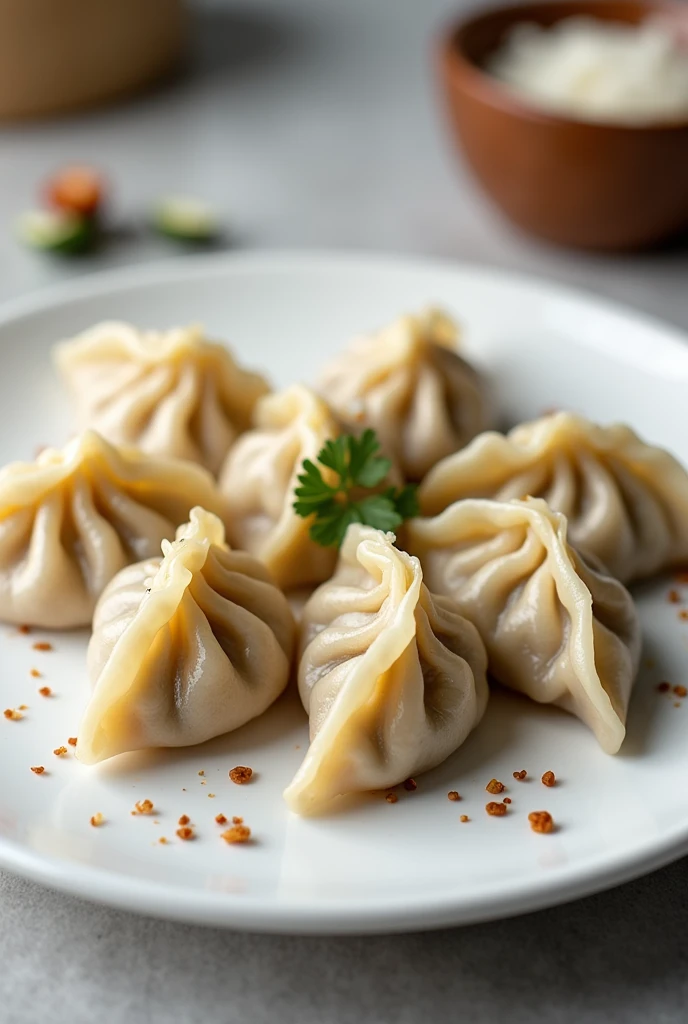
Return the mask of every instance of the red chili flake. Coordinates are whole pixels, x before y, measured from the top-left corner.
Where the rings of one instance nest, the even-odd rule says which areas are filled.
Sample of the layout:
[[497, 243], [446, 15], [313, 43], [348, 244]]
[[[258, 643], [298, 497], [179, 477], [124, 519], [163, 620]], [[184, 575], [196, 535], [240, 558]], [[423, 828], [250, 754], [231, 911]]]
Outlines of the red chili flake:
[[190, 823], [190, 819], [188, 815], [184, 814], [178, 819], [178, 825], [183, 826], [187, 825]]
[[20, 634], [26, 635], [30, 634], [32, 630], [30, 626], [26, 624], [22, 624], [17, 627]]
[[453, 802], [458, 802], [461, 798], [457, 791], [449, 791], [447, 794], [448, 799]]
[[234, 825], [238, 825], [243, 824], [244, 820], [243, 817], [239, 816], [233, 816], [232, 818], [232, 822]]
[[68, 744], [71, 746], [76, 746], [77, 744], [77, 737], [69, 737], [68, 740]]
[[504, 791], [505, 787], [503, 783], [494, 778], [489, 781], [486, 787], [486, 791], [494, 795], [498, 794]]
[[510, 805], [512, 802], [511, 798], [507, 797], [506, 796], [503, 800], [503, 803], [507, 805]]
[[39, 651], [45, 652], [49, 652], [53, 650], [53, 646], [50, 642], [40, 641], [42, 642], [37, 642], [32, 645], [34, 650]]
[[547, 771], [542, 775], [541, 781], [545, 786], [550, 787], [555, 786], [556, 782], [556, 777], [552, 771]]
[[505, 804], [492, 801], [488, 803], [485, 808], [488, 815], [493, 816], [504, 816], [507, 812], [507, 808]]
[[688, 610], [684, 609], [682, 609], [678, 614], [679, 619], [683, 620], [684, 621], [688, 621]]
[[404, 781], [403, 785], [405, 790], [410, 792], [417, 790], [417, 783], [413, 778], [409, 778]]
[[676, 604], [681, 602], [681, 596], [678, 591], [673, 589], [668, 592], [667, 598], [670, 603]]
[[49, 697], [52, 695], [52, 691], [50, 687], [45, 686], [40, 688], [39, 688], [38, 692], [41, 696], [45, 697]]
[[527, 771], [525, 769], [513, 772], [513, 777], [515, 780], [522, 781], [526, 779], [527, 775]]
[[215, 816], [215, 822], [220, 825], [226, 824], [228, 820], [224, 814], [221, 813]]
[[531, 813], [527, 816], [530, 823], [531, 829], [535, 832], [544, 834], [552, 832], [554, 828], [554, 822], [550, 813], [546, 811], [536, 811]]
[[659, 692], [664, 693], [668, 692], [671, 688], [671, 683], [664, 681], [658, 684], [657, 689]]
[[470, 820], [468, 816], [464, 814], [460, 815], [460, 820], [463, 824], [464, 823], [468, 822]]
[[34, 678], [39, 678], [41, 677], [41, 673], [38, 669], [34, 668], [31, 668], [30, 673], [30, 675]]
[[31, 771], [35, 774], [39, 775], [44, 774], [45, 770], [44, 766], [31, 766]]
[[194, 838], [194, 833], [193, 828], [187, 826], [180, 828], [176, 831], [176, 835], [181, 839], [186, 841]]
[[229, 771], [229, 778], [236, 784], [241, 785], [249, 783], [253, 775], [253, 771], [250, 767], [242, 766], [237, 766]]
[[688, 694], [688, 689], [684, 686], [679, 684], [673, 687], [673, 692], [677, 697], [681, 698], [685, 698]]
[[391, 804], [395, 804], [398, 800], [397, 794], [393, 792], [388, 792], [385, 797], [386, 801]]

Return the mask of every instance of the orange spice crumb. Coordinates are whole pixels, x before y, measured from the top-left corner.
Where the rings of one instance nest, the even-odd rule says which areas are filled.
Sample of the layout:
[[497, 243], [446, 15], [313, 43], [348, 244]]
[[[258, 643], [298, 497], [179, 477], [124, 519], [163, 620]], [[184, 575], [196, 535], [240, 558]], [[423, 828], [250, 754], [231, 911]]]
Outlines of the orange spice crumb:
[[53, 694], [51, 688], [47, 686], [42, 686], [44, 687], [39, 688], [38, 692], [41, 696], [45, 697], [49, 697]]
[[673, 706], [676, 708], [680, 708], [681, 707], [681, 703], [677, 701], [678, 702], [674, 702]]
[[461, 798], [457, 791], [449, 791], [447, 794], [448, 799], [453, 802], [459, 801]]
[[470, 820], [468, 816], [464, 814], [460, 815], [460, 820], [463, 824], [464, 823], [468, 822]]
[[507, 807], [505, 804], [492, 801], [487, 804], [485, 808], [488, 815], [493, 816], [504, 816], [507, 812]]
[[18, 708], [19, 711], [24, 711], [29, 709], [28, 705], [24, 704], [20, 704]]
[[184, 814], [178, 819], [178, 825], [183, 826], [188, 825], [190, 822], [190, 818], [188, 815]]
[[27, 635], [31, 633], [31, 626], [24, 624], [18, 626], [18, 631], [20, 634]]
[[39, 775], [44, 774], [45, 770], [44, 766], [31, 766], [30, 770], [35, 774]]
[[512, 802], [511, 798], [507, 797], [506, 796], [503, 800], [503, 803], [507, 805], [510, 805]]
[[554, 828], [554, 823], [551, 814], [546, 811], [534, 811], [527, 816], [530, 823], [531, 829], [535, 832], [544, 834], [552, 832]]
[[138, 814], [141, 815], [149, 815], [153, 813], [154, 809], [154, 805], [152, 801], [148, 799], [145, 799], [135, 803], [135, 810], [131, 812], [134, 815]]
[[4, 710], [4, 717], [9, 720], [15, 721], [20, 720], [24, 717], [18, 710], [8, 708]]
[[164, 845], [168, 844], [168, 839], [164, 836], [160, 836], [158, 842], [159, 844]]
[[68, 751], [66, 746], [62, 745], [52, 751], [57, 756], [62, 756], [67, 755]]
[[673, 692], [677, 697], [681, 698], [685, 698], [688, 694], [688, 689], [683, 685], [680, 684], [673, 687]]
[[664, 681], [658, 684], [657, 689], [659, 692], [664, 693], [668, 692], [671, 688], [671, 683]]
[[69, 737], [67, 743], [71, 746], [76, 746], [77, 744], [77, 737]]
[[224, 814], [221, 813], [215, 816], [215, 822], [220, 825], [226, 824], [228, 820]]
[[527, 772], [524, 768], [523, 770], [513, 772], [513, 777], [515, 780], [522, 781], [527, 777]]
[[243, 817], [239, 816], [233, 816], [232, 819], [232, 823], [235, 825], [243, 824], [244, 820]]
[[36, 642], [32, 645], [34, 650], [38, 651], [47, 652], [51, 651], [54, 649], [52, 644], [48, 642], [44, 641], [39, 641], [41, 642]]
[[237, 766], [229, 771], [229, 778], [236, 784], [240, 785], [247, 784], [251, 779], [253, 775], [253, 771], [250, 767], [242, 766]]
[[198, 776], [203, 776], [205, 775], [205, 771], [203, 770], [201, 770], [197, 772]]
[[90, 822], [91, 826], [95, 827], [99, 827], [103, 824], [105, 820], [103, 814], [100, 812], [98, 812], [90, 818]]
[[216, 795], [213, 793], [208, 793], [207, 796], [209, 798], [215, 798]]
[[486, 787], [486, 791], [494, 795], [498, 794], [504, 791], [505, 787], [503, 783], [494, 778], [489, 781]]
[[194, 838], [194, 833], [193, 828], [188, 826], [184, 826], [176, 831], [176, 835], [181, 839], [186, 841]]
[[673, 589], [668, 592], [667, 598], [670, 603], [680, 603], [681, 599], [679, 592]]
[[404, 781], [403, 785], [405, 790], [411, 792], [417, 790], [417, 783], [413, 778], [409, 778]]
[[221, 834], [221, 838], [228, 844], [238, 844], [248, 842], [251, 837], [251, 832], [250, 828], [244, 825], [236, 825]]
[[398, 800], [397, 794], [393, 792], [386, 793], [385, 800], [391, 804], [395, 804]]
[[686, 621], [688, 620], [688, 610], [684, 609], [682, 609], [678, 614], [679, 619]]
[[541, 781], [544, 785], [551, 788], [556, 785], [556, 777], [552, 771], [546, 771], [542, 776]]
[[31, 668], [30, 673], [30, 675], [34, 678], [40, 678], [41, 676], [41, 672], [35, 668]]

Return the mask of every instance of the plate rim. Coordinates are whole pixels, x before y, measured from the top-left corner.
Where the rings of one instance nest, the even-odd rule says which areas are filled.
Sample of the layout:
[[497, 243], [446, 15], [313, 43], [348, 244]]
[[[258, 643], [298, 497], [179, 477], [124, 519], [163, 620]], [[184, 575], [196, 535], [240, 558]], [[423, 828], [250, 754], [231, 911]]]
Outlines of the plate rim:
[[[688, 853], [688, 822], [625, 852], [613, 849], [591, 863], [577, 861], [574, 868], [516, 886], [513, 881], [480, 888], [474, 897], [453, 899], [450, 895], [370, 900], [351, 904], [322, 900], [299, 907], [272, 900], [210, 892], [148, 881], [40, 853], [0, 835], [0, 867], [61, 892], [123, 910], [190, 923], [258, 932], [322, 935], [347, 934], [378, 934], [439, 928], [501, 919], [558, 905], [622, 884], [666, 865]], [[132, 289], [141, 291], [157, 284], [247, 271], [305, 272], [313, 267], [426, 274], [455, 273], [497, 285], [507, 285], [583, 305], [601, 314], [619, 317], [658, 334], [657, 345], [683, 361], [688, 371], [688, 335], [675, 325], [594, 293], [547, 278], [484, 265], [443, 259], [346, 250], [268, 249], [191, 255], [93, 272], [73, 280], [59, 282], [0, 303], [0, 329], [52, 308]]]

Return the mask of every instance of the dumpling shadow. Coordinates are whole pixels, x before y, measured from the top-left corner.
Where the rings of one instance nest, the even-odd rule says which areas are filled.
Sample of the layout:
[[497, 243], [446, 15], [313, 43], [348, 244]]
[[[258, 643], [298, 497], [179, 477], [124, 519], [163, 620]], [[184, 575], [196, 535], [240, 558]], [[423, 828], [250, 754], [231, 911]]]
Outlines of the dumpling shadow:
[[204, 757], [233, 757], [240, 761], [249, 749], [253, 752], [273, 746], [288, 735], [301, 742], [304, 752], [308, 742], [308, 722], [297, 693], [289, 687], [266, 712], [234, 731], [192, 746], [148, 749], [121, 754], [102, 763], [97, 769], [104, 776], [122, 778], [139, 773], [142, 769], [161, 768], [173, 765], [177, 767], [192, 762], [196, 763]]
[[660, 733], [658, 711], [660, 707], [656, 688], [658, 681], [672, 678], [672, 669], [667, 659], [664, 646], [651, 633], [644, 633], [641, 663], [631, 697], [628, 714], [626, 738], [617, 756], [624, 757], [635, 757], [646, 754], [659, 740]]

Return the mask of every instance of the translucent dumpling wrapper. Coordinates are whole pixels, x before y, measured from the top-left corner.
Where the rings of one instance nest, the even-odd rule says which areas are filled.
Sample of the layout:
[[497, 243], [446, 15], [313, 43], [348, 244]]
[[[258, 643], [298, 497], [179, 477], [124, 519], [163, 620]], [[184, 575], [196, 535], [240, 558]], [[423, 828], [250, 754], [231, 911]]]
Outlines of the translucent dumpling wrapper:
[[424, 584], [418, 560], [395, 548], [393, 535], [354, 524], [347, 531], [334, 577], [315, 591], [303, 612], [298, 683], [302, 702], [309, 715], [311, 743], [303, 763], [284, 796], [291, 809], [301, 814], [319, 813], [336, 803], [338, 797], [393, 786], [442, 762], [459, 747], [484, 714], [488, 696], [485, 649], [475, 627], [460, 615], [452, 600], [431, 594]]
[[250, 552], [263, 561], [284, 590], [322, 583], [331, 575], [336, 561], [336, 551], [322, 547], [309, 538], [310, 520], [299, 517], [293, 509], [294, 496], [304, 459], [316, 460], [324, 442], [339, 435], [339, 429], [326, 403], [307, 387], [296, 385], [281, 392], [267, 396], [258, 403], [255, 414], [255, 428], [243, 435], [230, 452], [220, 478], [220, 487], [229, 507], [228, 537], [231, 543]]
[[256, 400], [270, 390], [264, 377], [240, 367], [227, 347], [207, 340], [201, 328], [194, 326], [163, 331], [141, 331], [126, 323], [105, 322], [55, 347], [54, 361], [73, 398], [81, 429], [94, 428], [113, 443], [134, 446], [150, 453], [167, 455], [199, 462], [216, 475], [228, 451], [238, 436], [249, 427]]
[[450, 596], [477, 627], [488, 651], [489, 674], [502, 684], [542, 703], [556, 704], [580, 718], [592, 730], [605, 752], [616, 753], [624, 739], [627, 710], [640, 656], [640, 629], [634, 602], [623, 584], [609, 574], [593, 556], [586, 558], [568, 544], [566, 517], [549, 509], [542, 499], [502, 501], [470, 499], [455, 503], [437, 517], [412, 520], [405, 525], [404, 544], [420, 558], [428, 585], [436, 592]]
[[68, 444], [63, 450], [45, 449], [33, 463], [12, 463], [0, 470], [0, 620], [58, 629], [90, 625], [97, 597], [115, 574], [129, 564], [159, 554], [162, 539], [172, 539], [178, 526], [188, 519], [190, 508], [199, 503], [222, 515], [225, 506], [212, 476], [199, 466], [180, 460], [151, 456], [135, 450], [118, 449], [90, 430]]
[[457, 327], [445, 316], [436, 311], [422, 315], [401, 317], [377, 333], [354, 339], [346, 350], [327, 365], [318, 380], [318, 388], [348, 432], [359, 433], [365, 428], [374, 428], [383, 450], [407, 480], [418, 481], [441, 459], [463, 447], [477, 434], [490, 426], [490, 412], [485, 383], [476, 370], [457, 353]]
[[505, 436], [491, 431], [476, 438], [467, 448], [441, 462], [429, 473], [418, 491], [423, 515], [436, 515], [455, 501], [470, 497], [486, 497], [504, 500], [529, 496], [545, 498], [550, 507], [567, 515], [571, 543], [601, 559], [611, 573], [625, 583], [647, 577], [666, 568], [688, 562], [688, 474], [668, 452], [643, 442], [629, 427], [623, 425], [599, 426], [565, 411], [517, 427]]
[[147, 748], [189, 746], [232, 731], [268, 709], [287, 685], [295, 638], [295, 625], [287, 602], [262, 564], [245, 552], [231, 550], [226, 544], [223, 524], [216, 516], [200, 508], [191, 509], [190, 522], [179, 528], [175, 542], [162, 542], [163, 556], [131, 565], [116, 576], [98, 601], [88, 653], [88, 667], [94, 690], [79, 731], [77, 754], [82, 763], [92, 764], [124, 752]]

